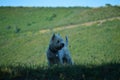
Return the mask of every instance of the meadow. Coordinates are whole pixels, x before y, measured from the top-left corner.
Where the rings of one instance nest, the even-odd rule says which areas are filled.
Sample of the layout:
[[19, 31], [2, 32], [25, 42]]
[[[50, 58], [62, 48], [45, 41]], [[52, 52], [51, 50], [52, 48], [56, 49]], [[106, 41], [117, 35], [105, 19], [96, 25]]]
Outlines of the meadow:
[[[19, 7], [0, 7], [0, 79], [3, 80], [119, 80], [120, 78], [120, 22], [120, 7], [118, 6], [113, 6], [111, 7], [107, 7], [93, 8], [85, 7], [55, 8], [41, 8]], [[50, 68], [47, 67], [47, 62], [45, 53], [49, 43], [49, 41], [53, 33], [60, 33], [63, 38], [67, 35], [69, 39], [69, 47], [71, 54], [73, 60], [75, 64], [72, 66], [54, 66]], [[64, 27], [63, 29], [57, 30], [53, 30], [59, 28], [61, 28]], [[88, 23], [89, 22], [94, 22], [96, 23], [88, 24]], [[71, 28], [65, 28], [67, 27], [72, 27], [70, 26], [74, 26]], [[80, 25], [83, 24], [87, 24], [88, 25]], [[111, 20], [110, 21], [111, 18], [115, 18]], [[49, 31], [44, 31], [44, 30], [48, 30]], [[43, 31], [42, 33], [40, 32]]]

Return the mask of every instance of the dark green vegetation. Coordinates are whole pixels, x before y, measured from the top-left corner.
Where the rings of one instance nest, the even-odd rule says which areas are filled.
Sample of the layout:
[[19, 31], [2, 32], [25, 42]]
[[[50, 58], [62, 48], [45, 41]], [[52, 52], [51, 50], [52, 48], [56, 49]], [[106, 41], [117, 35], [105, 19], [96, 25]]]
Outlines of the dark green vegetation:
[[[7, 7], [9, 8], [1, 7], [0, 8], [0, 80], [55, 80], [59, 80], [57, 79], [64, 80], [119, 80], [120, 78], [120, 23], [120, 19], [116, 19], [118, 18], [120, 17], [120, 7], [114, 7], [110, 6], [112, 7], [92, 8], [83, 8], [79, 7], [73, 8], [22, 8], [24, 7], [17, 8]], [[69, 42], [69, 47], [71, 54], [72, 57], [75, 63], [75, 65], [71, 66], [63, 66], [65, 67], [57, 66], [49, 68], [48, 68], [45, 54], [49, 41], [54, 29], [57, 27], [67, 26], [70, 27], [74, 25], [72, 24], [82, 24], [87, 22], [98, 21], [96, 20], [101, 20], [101, 22], [94, 23], [91, 25], [87, 24], [86, 26], [84, 25], [79, 25], [75, 27], [69, 29], [65, 29], [57, 31], [57, 30], [54, 32], [60, 33], [63, 37], [68, 34]], [[45, 29], [50, 29], [50, 31], [46, 32], [40, 33], [40, 31]], [[115, 17], [117, 18], [112, 20], [106, 20]], [[105, 20], [103, 23], [102, 20]]]
[[82, 65], [66, 66], [63, 67], [59, 66], [55, 66], [50, 68], [46, 67], [35, 67], [37, 68], [31, 67], [27, 67], [19, 66], [15, 67], [11, 66], [2, 68], [0, 71], [0, 79], [3, 80], [119, 80], [120, 78], [120, 64], [105, 64], [105, 65], [93, 67], [91, 66], [92, 67], [80, 66]]

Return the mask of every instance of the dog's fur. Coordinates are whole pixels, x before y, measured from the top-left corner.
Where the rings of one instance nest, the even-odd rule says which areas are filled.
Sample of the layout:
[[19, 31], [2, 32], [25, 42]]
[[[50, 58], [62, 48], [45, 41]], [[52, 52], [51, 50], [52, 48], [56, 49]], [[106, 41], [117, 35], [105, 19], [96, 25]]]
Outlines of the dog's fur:
[[54, 64], [62, 64], [63, 66], [64, 63], [69, 64], [73, 64], [70, 56], [70, 53], [67, 47], [68, 47], [68, 39], [66, 36], [66, 42], [64, 42], [64, 41], [61, 37], [61, 36], [57, 34], [53, 34], [53, 36], [51, 38], [50, 43], [48, 49], [46, 53], [48, 62], [49, 67], [50, 66]]

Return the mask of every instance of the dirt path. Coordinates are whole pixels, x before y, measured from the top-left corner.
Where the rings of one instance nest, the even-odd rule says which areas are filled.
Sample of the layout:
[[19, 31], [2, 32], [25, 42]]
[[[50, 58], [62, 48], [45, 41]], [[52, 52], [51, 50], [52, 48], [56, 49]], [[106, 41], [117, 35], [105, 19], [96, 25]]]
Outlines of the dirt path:
[[[53, 29], [53, 31], [60, 31], [61, 30], [75, 28], [81, 26], [89, 26], [97, 23], [98, 25], [102, 24], [102, 23], [107, 21], [111, 21], [115, 19], [119, 19], [120, 21], [120, 17], [115, 17], [111, 18], [100, 20], [88, 22], [80, 24], [71, 25], [67, 26], [63, 26], [56, 28]], [[43, 29], [45, 30], [41, 30], [38, 32], [43, 33], [50, 32], [52, 30], [48, 29]]]

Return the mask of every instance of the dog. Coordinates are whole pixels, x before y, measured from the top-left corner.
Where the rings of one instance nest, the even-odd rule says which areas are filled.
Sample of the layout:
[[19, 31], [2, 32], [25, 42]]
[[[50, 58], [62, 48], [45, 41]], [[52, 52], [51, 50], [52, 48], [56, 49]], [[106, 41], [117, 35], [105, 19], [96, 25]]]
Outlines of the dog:
[[53, 34], [50, 40], [49, 46], [46, 53], [47, 58], [48, 62], [49, 67], [50, 66], [54, 64], [62, 64], [62, 65], [66, 63], [67, 64], [73, 64], [72, 60], [70, 56], [70, 53], [68, 49], [68, 39], [66, 35], [66, 43], [59, 34]]

